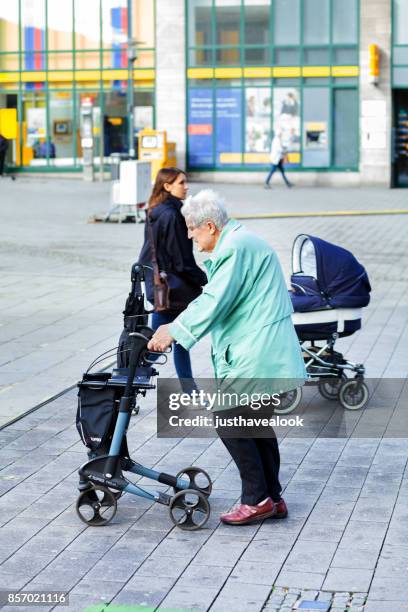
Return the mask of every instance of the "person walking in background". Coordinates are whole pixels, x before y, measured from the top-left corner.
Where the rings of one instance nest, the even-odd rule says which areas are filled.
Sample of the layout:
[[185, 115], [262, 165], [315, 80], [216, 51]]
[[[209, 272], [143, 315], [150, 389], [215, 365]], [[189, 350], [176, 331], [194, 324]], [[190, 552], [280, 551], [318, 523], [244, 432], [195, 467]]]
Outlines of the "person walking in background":
[[265, 189], [269, 189], [271, 178], [278, 168], [287, 187], [292, 187], [292, 183], [290, 183], [286, 176], [284, 169], [284, 163], [286, 152], [286, 150], [282, 143], [281, 132], [276, 130], [274, 137], [272, 141], [270, 155], [271, 167], [269, 173], [267, 177], [264, 185]]
[[[149, 267], [145, 270], [147, 299], [154, 304], [154, 280], [152, 266], [154, 257], [161, 273], [165, 271], [170, 290], [170, 302], [168, 310], [152, 313], [152, 328], [155, 330], [162, 325], [169, 324], [187, 307], [188, 303], [200, 294], [207, 281], [206, 274], [196, 263], [193, 253], [193, 242], [188, 237], [185, 219], [180, 211], [188, 190], [187, 177], [181, 169], [171, 167], [161, 169], [158, 173], [148, 205], [144, 243], [139, 258], [139, 263]], [[173, 350], [175, 368], [184, 392], [191, 393], [196, 387], [193, 377], [189, 352], [180, 344], [174, 343]], [[177, 296], [177, 302], [171, 300], [172, 294]]]
[[0, 176], [3, 176], [4, 174], [5, 161], [7, 153], [8, 147], [8, 141], [0, 132]]

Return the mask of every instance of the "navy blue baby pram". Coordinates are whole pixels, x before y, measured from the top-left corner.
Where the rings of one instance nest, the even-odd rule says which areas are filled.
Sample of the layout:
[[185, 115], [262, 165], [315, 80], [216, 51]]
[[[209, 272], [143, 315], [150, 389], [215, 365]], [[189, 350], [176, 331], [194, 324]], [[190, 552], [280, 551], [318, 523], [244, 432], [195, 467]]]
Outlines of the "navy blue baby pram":
[[[369, 304], [371, 287], [365, 269], [349, 251], [313, 236], [302, 234], [295, 239], [292, 250], [291, 298], [294, 310], [292, 319], [301, 344], [308, 376], [310, 381], [317, 381], [319, 391], [325, 399], [339, 400], [344, 408], [356, 410], [363, 407], [368, 400], [368, 389], [363, 381], [365, 370], [363, 364], [357, 364], [346, 360], [342, 354], [334, 349], [335, 342], [340, 337], [349, 336], [361, 328], [362, 308]], [[281, 412], [287, 413], [295, 409], [300, 400], [300, 393], [298, 389], [296, 394]], [[354, 377], [349, 379], [346, 372], [353, 373]], [[323, 345], [315, 344], [323, 341]]]
[[[291, 297], [294, 311], [299, 313], [314, 312], [315, 316], [298, 318], [296, 322], [296, 330], [300, 339], [315, 340], [326, 340], [332, 333], [337, 332], [339, 337], [351, 335], [361, 327], [361, 308], [367, 306], [370, 300], [371, 287], [365, 269], [349, 251], [313, 236], [299, 235], [294, 242], [292, 250], [292, 271], [291, 282], [292, 288]], [[333, 310], [339, 311], [324, 314], [320, 311]]]

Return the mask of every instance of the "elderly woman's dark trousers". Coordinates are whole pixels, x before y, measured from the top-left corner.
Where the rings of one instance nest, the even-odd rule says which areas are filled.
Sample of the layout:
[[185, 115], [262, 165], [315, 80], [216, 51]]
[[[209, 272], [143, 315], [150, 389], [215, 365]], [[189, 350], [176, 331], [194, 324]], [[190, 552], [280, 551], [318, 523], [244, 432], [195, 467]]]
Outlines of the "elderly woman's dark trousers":
[[277, 438], [226, 438], [219, 436], [226, 447], [237, 466], [242, 480], [242, 492], [241, 503], [249, 505], [256, 505], [269, 496], [275, 503], [281, 500], [281, 486], [279, 480], [280, 456]]

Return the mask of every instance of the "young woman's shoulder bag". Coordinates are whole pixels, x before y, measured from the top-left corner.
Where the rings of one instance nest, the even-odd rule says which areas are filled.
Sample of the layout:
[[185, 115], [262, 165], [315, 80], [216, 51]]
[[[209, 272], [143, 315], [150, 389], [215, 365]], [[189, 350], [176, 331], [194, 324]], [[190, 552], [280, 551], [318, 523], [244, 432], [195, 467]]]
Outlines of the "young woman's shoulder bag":
[[154, 238], [150, 220], [147, 218], [148, 230], [148, 235], [151, 249], [153, 273], [154, 295], [154, 304], [156, 312], [167, 311], [172, 311], [181, 312], [187, 307], [189, 303], [201, 294], [201, 287], [192, 285], [179, 275], [169, 271], [160, 271], [157, 258], [156, 248], [154, 242]]
[[166, 311], [170, 310], [169, 286], [167, 280], [167, 274], [164, 272], [160, 272], [157, 260], [156, 250], [154, 242], [153, 232], [150, 220], [148, 216], [146, 220], [147, 226], [152, 258], [154, 293], [154, 306], [156, 312]]

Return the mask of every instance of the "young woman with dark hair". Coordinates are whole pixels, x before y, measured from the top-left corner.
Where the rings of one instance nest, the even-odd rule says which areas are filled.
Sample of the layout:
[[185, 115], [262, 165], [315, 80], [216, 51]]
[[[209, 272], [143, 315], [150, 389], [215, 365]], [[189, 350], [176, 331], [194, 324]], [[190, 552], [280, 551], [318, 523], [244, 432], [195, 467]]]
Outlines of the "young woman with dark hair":
[[[173, 279], [179, 280], [181, 287], [186, 287], [185, 308], [188, 301], [200, 295], [202, 286], [207, 282], [206, 274], [197, 265], [194, 258], [192, 240], [188, 239], [186, 223], [180, 211], [188, 190], [187, 177], [181, 169], [171, 167], [162, 169], [158, 172], [148, 205], [144, 242], [139, 258], [139, 263], [148, 266], [146, 270], [146, 291], [148, 300], [154, 304], [154, 289], [152, 267], [152, 256], [151, 237], [153, 238], [159, 270], [171, 275]], [[178, 343], [174, 343], [173, 348], [175, 368], [184, 392], [190, 392], [196, 388], [193, 378], [189, 352]], [[154, 312], [152, 316], [152, 327], [155, 331], [160, 325], [171, 323], [182, 311], [183, 307], [173, 308], [166, 311]]]

